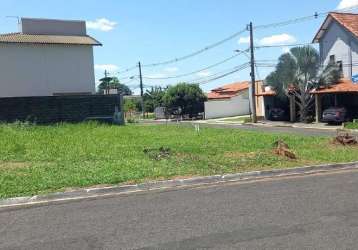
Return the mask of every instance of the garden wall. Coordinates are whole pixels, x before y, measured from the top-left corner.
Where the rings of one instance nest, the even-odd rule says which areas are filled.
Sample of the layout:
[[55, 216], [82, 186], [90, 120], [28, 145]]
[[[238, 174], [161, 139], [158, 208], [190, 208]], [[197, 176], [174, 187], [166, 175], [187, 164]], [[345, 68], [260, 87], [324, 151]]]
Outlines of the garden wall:
[[22, 97], [0, 98], [0, 122], [28, 121], [45, 124], [47, 123], [68, 122], [81, 122], [90, 117], [103, 117], [107, 116], [112, 117], [115, 111], [116, 105], [120, 110], [120, 97], [117, 95], [78, 95], [74, 96], [57, 96], [35, 97]]

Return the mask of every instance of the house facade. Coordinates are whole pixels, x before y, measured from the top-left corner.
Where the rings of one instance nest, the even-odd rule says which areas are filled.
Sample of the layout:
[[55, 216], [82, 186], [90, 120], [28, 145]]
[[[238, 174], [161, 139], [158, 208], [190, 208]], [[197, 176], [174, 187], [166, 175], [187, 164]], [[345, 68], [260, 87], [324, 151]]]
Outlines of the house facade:
[[358, 114], [358, 44], [358, 14], [331, 12], [327, 17], [313, 40], [314, 43], [319, 43], [320, 50], [321, 64], [325, 66], [332, 62], [338, 63], [341, 66], [343, 75], [342, 79], [334, 85], [327, 88], [319, 88], [311, 92], [315, 95], [316, 122], [320, 122], [322, 117], [322, 112], [323, 110], [332, 106], [342, 106], [348, 109], [354, 119]]
[[[239, 82], [228, 84], [212, 90], [208, 95], [208, 100], [205, 104], [205, 119], [210, 119], [230, 117], [237, 116], [250, 115], [251, 111], [250, 89], [251, 83], [247, 81]], [[263, 99], [262, 97], [257, 97], [255, 101], [256, 101], [257, 113], [258, 116], [264, 116], [263, 112], [264, 108]], [[256, 89], [257, 93], [260, 93], [262, 88], [262, 82], [257, 80], [256, 85]]]
[[321, 64], [327, 65], [331, 62], [335, 62], [341, 64], [344, 78], [348, 79], [352, 79], [353, 77], [358, 75], [358, 14], [344, 13], [333, 13], [335, 12], [329, 14], [314, 39], [314, 43], [319, 43], [321, 60]]
[[102, 45], [98, 41], [87, 35], [86, 29], [86, 25], [84, 21], [71, 21], [27, 18], [22, 18], [20, 25], [20, 33], [0, 34], [0, 97], [54, 96], [61, 95], [72, 95], [95, 94], [95, 89], [93, 47]]

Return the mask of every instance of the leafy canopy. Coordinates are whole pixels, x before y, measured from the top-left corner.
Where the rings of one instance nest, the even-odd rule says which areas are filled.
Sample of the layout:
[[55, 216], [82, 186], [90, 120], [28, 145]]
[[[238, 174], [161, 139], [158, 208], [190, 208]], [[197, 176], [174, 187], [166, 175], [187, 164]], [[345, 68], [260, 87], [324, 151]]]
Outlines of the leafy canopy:
[[116, 77], [106, 77], [101, 79], [100, 78], [100, 83], [98, 87], [98, 92], [100, 93], [104, 93], [106, 89], [116, 89], [124, 95], [132, 95], [132, 91], [131, 90], [127, 85], [121, 84], [118, 78]]
[[204, 111], [204, 102], [208, 99], [204, 93], [201, 88], [196, 84], [180, 83], [174, 86], [170, 86], [163, 97], [163, 101], [165, 105], [168, 109], [173, 110], [180, 108], [182, 115], [188, 115], [192, 116]]

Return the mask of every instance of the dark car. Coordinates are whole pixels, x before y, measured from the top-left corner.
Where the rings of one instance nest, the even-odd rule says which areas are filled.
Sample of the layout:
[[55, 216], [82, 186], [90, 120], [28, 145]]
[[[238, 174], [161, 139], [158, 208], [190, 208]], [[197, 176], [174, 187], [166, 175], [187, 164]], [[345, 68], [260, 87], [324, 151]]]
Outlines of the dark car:
[[281, 108], [273, 108], [269, 110], [269, 120], [274, 121], [287, 121], [288, 119], [287, 114], [285, 110]]
[[332, 107], [323, 111], [322, 122], [325, 122], [331, 124], [340, 124], [350, 120], [349, 115], [347, 109], [343, 107]]

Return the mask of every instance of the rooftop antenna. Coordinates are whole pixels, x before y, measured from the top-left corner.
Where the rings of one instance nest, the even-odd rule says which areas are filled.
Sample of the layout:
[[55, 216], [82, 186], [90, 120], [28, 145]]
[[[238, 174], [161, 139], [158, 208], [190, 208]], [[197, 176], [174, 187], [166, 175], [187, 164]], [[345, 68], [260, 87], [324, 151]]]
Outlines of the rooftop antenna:
[[17, 19], [17, 24], [20, 24], [20, 17], [18, 16], [6, 16], [6, 18], [13, 18]]
[[18, 16], [6, 16], [6, 18], [12, 18], [17, 20], [17, 23], [19, 32], [21, 32], [20, 21], [20, 17]]

